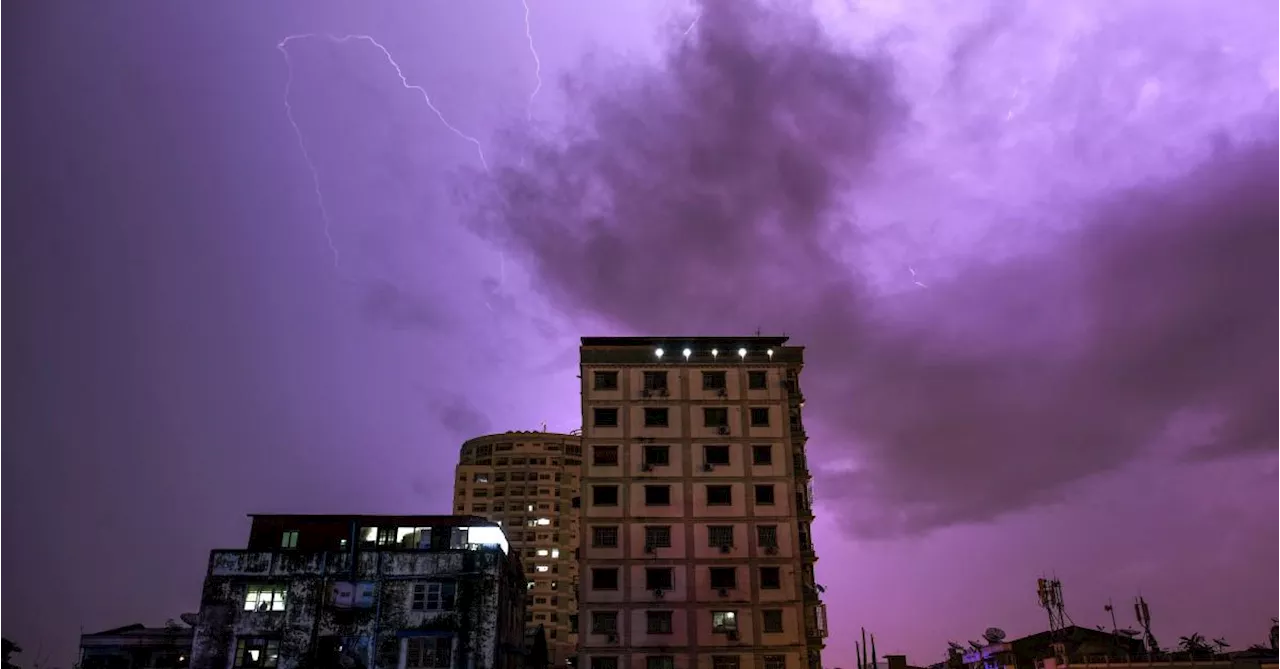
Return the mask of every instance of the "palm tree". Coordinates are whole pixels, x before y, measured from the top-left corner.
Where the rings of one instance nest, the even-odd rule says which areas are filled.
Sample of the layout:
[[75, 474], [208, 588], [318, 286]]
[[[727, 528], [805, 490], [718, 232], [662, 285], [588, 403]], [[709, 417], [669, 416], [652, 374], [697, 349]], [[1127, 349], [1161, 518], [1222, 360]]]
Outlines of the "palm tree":
[[1226, 641], [1224, 637], [1214, 638], [1212, 643], [1217, 649], [1217, 655], [1225, 655], [1225, 649], [1229, 647], [1229, 645]]
[[1188, 654], [1189, 656], [1194, 657], [1199, 654], [1205, 654], [1209, 649], [1209, 645], [1207, 644], [1203, 635], [1199, 633], [1194, 633], [1188, 636], [1184, 636], [1180, 637], [1179, 648]]

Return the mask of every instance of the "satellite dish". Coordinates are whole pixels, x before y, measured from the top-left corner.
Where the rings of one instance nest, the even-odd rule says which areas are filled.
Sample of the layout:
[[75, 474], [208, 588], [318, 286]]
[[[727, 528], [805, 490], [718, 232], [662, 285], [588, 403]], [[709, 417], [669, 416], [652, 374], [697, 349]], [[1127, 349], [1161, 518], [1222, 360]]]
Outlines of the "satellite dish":
[[197, 613], [184, 613], [180, 615], [180, 620], [190, 626], [195, 627], [198, 625], [198, 619], [199, 617]]
[[994, 627], [990, 627], [985, 630], [983, 637], [990, 643], [994, 644], [1003, 641], [1006, 637], [1005, 631], [999, 628]]

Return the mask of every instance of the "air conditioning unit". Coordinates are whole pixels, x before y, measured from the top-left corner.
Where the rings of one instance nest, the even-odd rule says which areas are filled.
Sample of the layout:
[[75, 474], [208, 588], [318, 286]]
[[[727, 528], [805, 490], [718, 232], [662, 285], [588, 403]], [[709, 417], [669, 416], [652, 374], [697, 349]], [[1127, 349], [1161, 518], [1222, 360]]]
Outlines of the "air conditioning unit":
[[653, 596], [658, 599], [662, 599], [664, 596], [664, 590], [660, 589], [653, 589]]
[[669, 392], [667, 388], [662, 388], [658, 391], [658, 395], [661, 397], [667, 397], [669, 396]]
[[728, 394], [726, 388], [720, 388], [717, 392], [717, 396], [723, 398], [727, 398]]
[[730, 434], [729, 426], [725, 425], [722, 425], [717, 428], [717, 433], [721, 435], [726, 435]]
[[650, 544], [646, 544], [643, 549], [646, 554], [656, 554], [656, 548]]
[[702, 468], [703, 472], [709, 472], [713, 471], [714, 467], [712, 464], [708, 463], [703, 463]]
[[765, 548], [766, 554], [771, 555], [778, 555], [778, 547], [770, 545]]
[[641, 396], [645, 398], [651, 397], [653, 392], [649, 388], [648, 390], [647, 388], [642, 390]]
[[720, 588], [717, 592], [720, 597], [728, 597], [729, 592], [728, 589], [724, 588]]
[[739, 638], [738, 632], [735, 630], [730, 630], [727, 634], [728, 640], [733, 641], [737, 641]]
[[607, 642], [613, 644], [618, 643], [618, 638], [615, 633], [611, 633], [607, 635]]
[[646, 462], [642, 464], [641, 470], [644, 472], [649, 472], [653, 471], [654, 467], [652, 464]]
[[731, 552], [732, 546], [731, 544], [721, 544], [719, 547], [720, 553], [727, 554]]

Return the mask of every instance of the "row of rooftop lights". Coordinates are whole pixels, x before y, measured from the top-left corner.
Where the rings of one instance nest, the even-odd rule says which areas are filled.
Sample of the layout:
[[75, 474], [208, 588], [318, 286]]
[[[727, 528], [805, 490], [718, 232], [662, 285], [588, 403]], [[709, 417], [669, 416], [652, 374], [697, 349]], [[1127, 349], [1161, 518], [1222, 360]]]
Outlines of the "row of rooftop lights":
[[[747, 348], [739, 348], [737, 352], [740, 359], [745, 359], [748, 353]], [[692, 354], [692, 350], [688, 348], [684, 348], [681, 355], [688, 361]], [[665, 352], [663, 348], [655, 348], [655, 354], [656, 358], [660, 359], [664, 356]], [[719, 354], [719, 349], [712, 349], [711, 354], [715, 359]], [[774, 352], [772, 348], [766, 350], [766, 354], [772, 359]]]

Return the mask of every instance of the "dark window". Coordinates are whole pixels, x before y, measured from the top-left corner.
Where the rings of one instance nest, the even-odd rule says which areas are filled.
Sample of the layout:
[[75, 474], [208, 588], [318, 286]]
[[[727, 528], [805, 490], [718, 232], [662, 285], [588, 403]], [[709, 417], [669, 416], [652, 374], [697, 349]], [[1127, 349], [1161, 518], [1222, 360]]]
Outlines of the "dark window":
[[654, 548], [669, 548], [671, 545], [671, 526], [645, 526], [645, 545]]
[[456, 584], [451, 582], [413, 583], [411, 603], [411, 610], [418, 611], [450, 611], [454, 609], [456, 598]]
[[616, 634], [618, 613], [616, 611], [602, 612], [598, 611], [592, 613], [592, 628], [591, 630], [593, 634]]
[[[591, 669], [618, 669], [618, 658], [615, 656], [594, 656], [590, 659], [591, 665]], [[616, 631], [616, 623], [614, 628]]]
[[786, 669], [786, 664], [785, 655], [765, 655], [763, 658], [763, 669]]
[[777, 525], [763, 525], [756, 528], [758, 545], [762, 547], [777, 547], [778, 543], [777, 532]]
[[752, 427], [767, 427], [770, 423], [770, 412], [768, 407], [752, 407], [750, 410], [750, 423]]
[[599, 466], [614, 466], [618, 465], [618, 447], [609, 445], [598, 445], [592, 447], [592, 464]]
[[704, 426], [709, 427], [728, 427], [728, 409], [724, 407], [709, 407], [703, 409], [704, 417]]
[[667, 390], [668, 386], [667, 379], [667, 372], [663, 371], [647, 371], [643, 373], [643, 388], [647, 391], [660, 391]]
[[717, 655], [712, 657], [712, 669], [739, 669], [739, 658], [735, 655]]
[[768, 465], [772, 464], [772, 446], [768, 444], [752, 445], [753, 465]]
[[644, 448], [644, 463], [651, 466], [666, 466], [670, 464], [669, 446], [661, 445], [646, 445]]
[[597, 371], [593, 373], [594, 390], [600, 391], [613, 390], [618, 390], [618, 371]]
[[644, 408], [644, 425], [647, 427], [665, 427], [669, 426], [669, 412], [668, 408]]
[[709, 572], [711, 589], [734, 589], [736, 586], [736, 568], [732, 567], [710, 567]]
[[732, 547], [734, 544], [734, 528], [730, 525], [713, 525], [708, 527], [708, 547]]
[[704, 391], [710, 391], [719, 390], [727, 388], [726, 375], [725, 371], [704, 371], [702, 374], [702, 387]]
[[658, 655], [656, 656], [650, 656], [646, 657], [646, 669], [675, 669], [674, 657], [669, 655]]
[[646, 570], [645, 588], [649, 590], [669, 590], [673, 589], [673, 568], [669, 567], [648, 567]]
[[646, 506], [668, 506], [671, 502], [671, 491], [669, 485], [646, 485], [644, 488], [645, 502]]
[[609, 568], [592, 568], [592, 588], [596, 590], [617, 590], [619, 586], [619, 570], [615, 567]]
[[672, 620], [673, 616], [672, 611], [646, 611], [647, 633], [652, 634], [671, 634], [673, 630]]
[[726, 465], [730, 464], [730, 453], [729, 446], [725, 445], [706, 445], [704, 448], [704, 463], [711, 465]]
[[707, 505], [728, 505], [732, 504], [732, 488], [728, 485], [706, 485]]
[[275, 639], [267, 639], [259, 637], [245, 637], [237, 640], [236, 651], [234, 662], [234, 667], [259, 667], [263, 668], [276, 667], [279, 661], [279, 641]]
[[592, 527], [592, 547], [615, 548], [618, 546], [618, 527], [614, 526], [609, 526], [605, 527]]
[[781, 633], [784, 631], [783, 620], [783, 611], [779, 609], [762, 610], [762, 615], [763, 629], [764, 633]]
[[412, 637], [407, 639], [405, 669], [446, 669], [452, 666], [452, 638], [444, 637]]
[[754, 486], [755, 494], [755, 503], [758, 505], [775, 505], [775, 493], [773, 484], [758, 484]]
[[781, 588], [780, 575], [780, 567], [761, 567], [759, 572], [760, 578], [760, 587], [763, 589], [777, 589]]
[[752, 390], [765, 389], [767, 386], [767, 373], [764, 371], [748, 371], [748, 388]]
[[618, 426], [618, 408], [593, 408], [594, 423], [593, 424], [598, 427], [614, 427]]
[[619, 490], [617, 485], [596, 485], [592, 487], [592, 506], [617, 506], [619, 502]]

